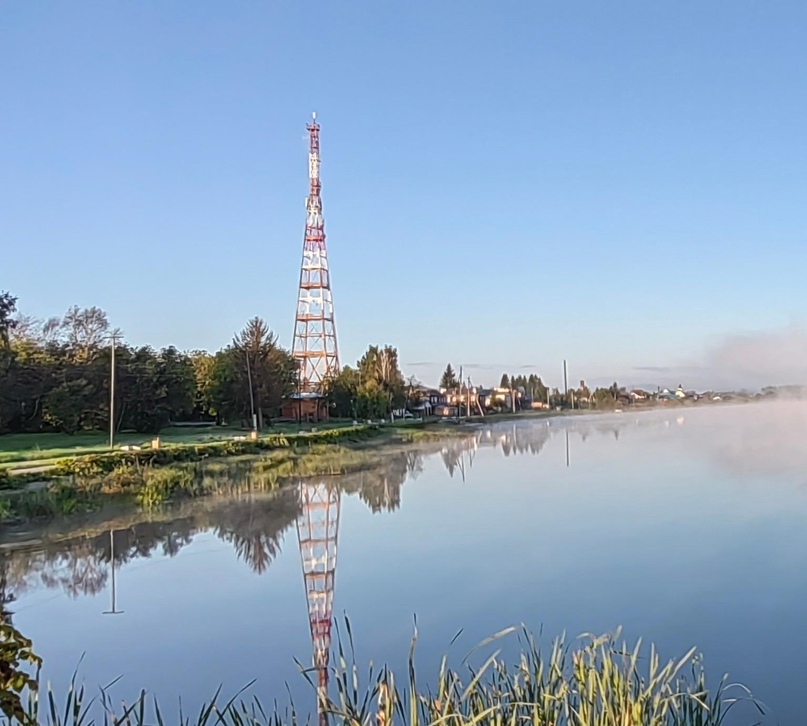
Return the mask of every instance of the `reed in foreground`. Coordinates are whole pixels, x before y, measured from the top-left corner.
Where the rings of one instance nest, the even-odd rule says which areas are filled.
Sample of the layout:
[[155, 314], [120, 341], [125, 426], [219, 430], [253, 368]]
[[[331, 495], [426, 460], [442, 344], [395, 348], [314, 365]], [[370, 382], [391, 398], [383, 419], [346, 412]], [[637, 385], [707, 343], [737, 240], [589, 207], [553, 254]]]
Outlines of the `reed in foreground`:
[[[573, 647], [558, 639], [545, 656], [530, 633], [522, 631], [519, 637], [521, 652], [514, 665], [507, 665], [498, 649], [477, 669], [467, 663], [481, 649], [514, 632], [510, 628], [483, 642], [455, 669], [448, 666], [448, 657], [443, 658], [436, 683], [424, 686], [418, 682], [415, 666], [415, 637], [410, 652], [407, 675], [401, 680], [387, 666], [375, 673], [372, 664], [363, 684], [353, 654], [352, 634], [347, 622], [348, 657], [339, 639], [336, 665], [330, 669], [331, 697], [325, 697], [317, 688], [317, 672], [300, 667], [305, 678], [309, 681], [320, 725], [325, 722], [338, 726], [474, 726], [478, 724], [546, 726], [720, 726], [733, 706], [740, 701], [751, 702], [759, 715], [764, 711], [745, 688], [722, 679], [714, 690], [708, 690], [703, 666], [694, 649], [677, 661], [662, 662], [652, 645], [645, 654], [640, 642], [631, 648], [619, 641], [619, 633], [603, 637], [583, 636]], [[133, 704], [115, 707], [107, 689], [101, 689], [100, 696], [92, 699], [74, 680], [63, 703], [58, 704], [52, 692], [30, 691], [22, 723], [56, 726], [88, 726], [92, 724], [139, 726], [179, 723], [183, 726], [278, 726], [317, 722], [312, 712], [307, 718], [292, 706], [285, 710], [265, 709], [257, 698], [247, 699], [243, 690], [225, 702], [218, 693], [191, 716], [181, 711], [172, 719], [165, 718], [158, 703], [143, 691]], [[755, 718], [741, 723], [758, 723]]]

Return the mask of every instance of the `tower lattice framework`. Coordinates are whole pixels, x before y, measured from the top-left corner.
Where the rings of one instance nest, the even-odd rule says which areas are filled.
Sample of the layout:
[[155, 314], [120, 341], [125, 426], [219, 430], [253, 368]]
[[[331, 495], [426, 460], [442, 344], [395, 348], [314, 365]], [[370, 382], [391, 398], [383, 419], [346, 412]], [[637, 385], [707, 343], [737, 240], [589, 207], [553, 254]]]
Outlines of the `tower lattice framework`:
[[292, 353], [299, 366], [300, 392], [321, 393], [325, 382], [339, 372], [339, 362], [334, 312], [321, 198], [319, 125], [314, 114], [311, 123], [307, 125], [309, 137], [309, 193], [306, 203], [306, 223]]
[[301, 509], [297, 521], [297, 528], [313, 651], [313, 665], [317, 679], [317, 706], [320, 726], [326, 726], [328, 722], [325, 706], [327, 699], [329, 658], [330, 656], [334, 587], [337, 559], [337, 551], [341, 496], [340, 490], [324, 482], [314, 483], [301, 482], [299, 493]]

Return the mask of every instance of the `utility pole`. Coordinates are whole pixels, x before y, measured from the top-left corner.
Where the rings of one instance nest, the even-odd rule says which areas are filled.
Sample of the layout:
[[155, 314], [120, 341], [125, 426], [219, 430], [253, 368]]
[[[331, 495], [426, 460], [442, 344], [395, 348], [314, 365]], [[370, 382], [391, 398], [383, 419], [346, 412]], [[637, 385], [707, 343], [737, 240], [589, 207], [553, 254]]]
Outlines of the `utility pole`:
[[462, 392], [461, 393], [463, 374], [463, 369], [460, 365], [460, 372], [458, 382], [457, 403], [457, 417], [460, 418], [461, 416]]
[[116, 609], [116, 581], [114, 555], [114, 534], [113, 530], [110, 530], [110, 553], [111, 575], [111, 610], [102, 612], [105, 615], [112, 615], [121, 614], [124, 612]]
[[110, 334], [111, 348], [110, 371], [110, 406], [109, 429], [109, 448], [114, 449], [115, 415], [114, 407], [115, 399], [115, 353], [116, 343], [119, 337], [117, 332]]
[[563, 364], [564, 374], [564, 398], [568, 404], [568, 387], [567, 366], [567, 362], [564, 358]]
[[566, 442], [566, 467], [568, 468], [570, 465], [570, 456], [569, 435], [569, 431], [567, 426], [565, 430]]
[[257, 418], [255, 410], [253, 388], [250, 363], [249, 358], [249, 351], [247, 347], [245, 350], [246, 364], [248, 376], [248, 381], [250, 398], [252, 421], [252, 428], [257, 431]]

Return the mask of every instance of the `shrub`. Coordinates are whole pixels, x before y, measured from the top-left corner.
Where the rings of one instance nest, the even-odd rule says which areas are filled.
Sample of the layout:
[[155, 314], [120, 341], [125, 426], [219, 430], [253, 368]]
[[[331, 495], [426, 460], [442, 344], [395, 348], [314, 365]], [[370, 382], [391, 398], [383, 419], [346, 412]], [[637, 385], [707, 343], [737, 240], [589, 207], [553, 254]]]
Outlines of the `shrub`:
[[162, 504], [177, 494], [182, 493], [193, 497], [200, 491], [195, 482], [193, 472], [187, 469], [155, 469], [147, 471], [143, 479], [143, 484], [137, 494], [138, 503], [147, 508]]
[[137, 489], [143, 485], [144, 478], [142, 473], [132, 466], [118, 465], [115, 469], [108, 474], [102, 479], [100, 489], [103, 494], [114, 494], [125, 493]]
[[26, 691], [31, 692], [37, 689], [37, 679], [31, 676], [29, 670], [35, 668], [37, 676], [42, 660], [33, 653], [31, 641], [21, 635], [5, 618], [5, 613], [0, 613], [0, 711], [11, 721], [27, 723], [26, 713], [22, 704], [21, 695]]

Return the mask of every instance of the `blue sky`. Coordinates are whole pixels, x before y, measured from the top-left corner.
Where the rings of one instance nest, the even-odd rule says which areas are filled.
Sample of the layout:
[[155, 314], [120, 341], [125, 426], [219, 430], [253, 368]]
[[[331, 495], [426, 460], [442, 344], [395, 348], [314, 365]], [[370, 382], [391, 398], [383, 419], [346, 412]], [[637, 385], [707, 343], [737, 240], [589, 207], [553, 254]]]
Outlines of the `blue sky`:
[[0, 287], [18, 294], [22, 311], [45, 318], [74, 304], [102, 306], [132, 343], [214, 349], [226, 344], [249, 317], [261, 314], [290, 346], [302, 239], [307, 170], [305, 124], [314, 109], [322, 125], [323, 196], [342, 362], [353, 362], [370, 342], [396, 344], [406, 371], [430, 382], [448, 362], [465, 366], [480, 383], [529, 368], [560, 385], [563, 358], [569, 358], [571, 379], [622, 378], [673, 386], [677, 372], [709, 365], [710, 351], [734, 336], [802, 329], [806, 316], [807, 118], [807, 4], [795, 1], [561, 2], [294, 2], [195, 0], [0, 0]]

